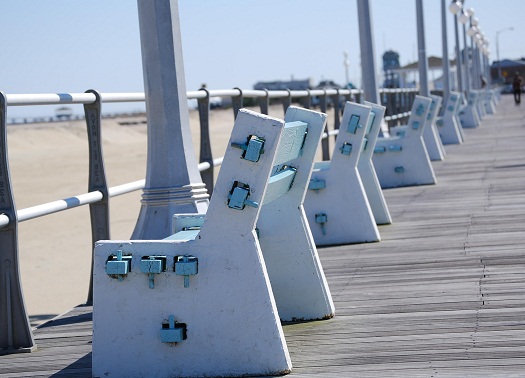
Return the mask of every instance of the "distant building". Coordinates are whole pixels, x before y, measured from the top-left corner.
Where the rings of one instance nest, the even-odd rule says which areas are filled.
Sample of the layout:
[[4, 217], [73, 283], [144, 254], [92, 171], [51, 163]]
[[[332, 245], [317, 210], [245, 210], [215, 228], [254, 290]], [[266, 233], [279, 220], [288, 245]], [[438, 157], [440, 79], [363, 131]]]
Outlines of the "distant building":
[[[393, 70], [394, 74], [398, 74], [399, 87], [417, 87], [419, 80], [419, 65], [417, 61]], [[442, 57], [430, 56], [427, 58], [428, 70], [430, 77], [429, 79], [430, 89], [442, 89], [443, 85], [443, 62]], [[456, 69], [455, 64], [456, 64], [455, 60], [450, 60], [450, 83], [452, 87], [456, 87], [455, 75]]]
[[68, 107], [60, 107], [55, 110], [55, 115], [58, 120], [68, 120], [72, 117], [73, 113], [73, 112], [72, 108]]
[[272, 90], [287, 90], [285, 89], [294, 90], [298, 90], [313, 89], [313, 84], [312, 79], [307, 79], [305, 80], [301, 80], [279, 81], [259, 82], [255, 84], [253, 88], [256, 90], [265, 90], [263, 89]]
[[[494, 61], [490, 68], [491, 79], [493, 83], [511, 84], [514, 76], [515, 72], [519, 72], [522, 77], [525, 77], [525, 58], [514, 60], [506, 59], [499, 61]], [[500, 81], [499, 74], [501, 70], [501, 79]]]

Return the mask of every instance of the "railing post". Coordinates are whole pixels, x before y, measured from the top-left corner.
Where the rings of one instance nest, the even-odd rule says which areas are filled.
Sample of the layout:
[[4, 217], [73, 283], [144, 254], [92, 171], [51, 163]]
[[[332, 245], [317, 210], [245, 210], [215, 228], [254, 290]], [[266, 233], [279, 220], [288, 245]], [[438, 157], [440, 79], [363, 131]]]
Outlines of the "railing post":
[[261, 113], [267, 115], [269, 114], [269, 96], [268, 91], [269, 90], [265, 89], [264, 90], [266, 94], [264, 97], [260, 97], [258, 100], [260, 108]]
[[282, 102], [284, 114], [287, 110], [290, 105], [291, 105], [292, 101], [291, 91], [288, 89], [287, 88], [288, 96], [282, 98]]
[[232, 107], [234, 115], [234, 119], [238, 118], [237, 117], [238, 112], [243, 106], [243, 90], [237, 87], [233, 89], [235, 89], [239, 91], [239, 95], [237, 96], [233, 96], [232, 99]]
[[300, 101], [302, 106], [306, 109], [311, 109], [312, 105], [310, 90], [308, 89], [305, 90], [308, 92], [308, 93], [306, 97], [301, 98], [301, 100]]
[[332, 101], [334, 105], [334, 130], [338, 130], [340, 126], [340, 96], [339, 89], [337, 89], [337, 93], [334, 95], [332, 95]]
[[[330, 160], [329, 143], [328, 127], [328, 123], [326, 123], [325, 126], [324, 132], [327, 133], [327, 137], [321, 139], [322, 157], [322, 161], [326, 161]], [[326, 114], [327, 112], [327, 96], [326, 91], [325, 89], [323, 94], [320, 98], [320, 110], [321, 112]]]
[[6, 116], [7, 110], [7, 97], [0, 91], [0, 203], [0, 213], [6, 215], [9, 219], [9, 224], [0, 229], [0, 355], [22, 352], [33, 352], [36, 348], [28, 317], [26, 312], [20, 278], [19, 267], [18, 240], [18, 222], [16, 208], [12, 191], [8, 161]]
[[206, 186], [209, 195], [212, 195], [214, 183], [214, 170], [213, 159], [210, 140], [209, 123], [210, 104], [209, 95], [209, 91], [204, 88], [199, 89], [206, 93], [206, 97], [198, 99], [198, 109], [200, 125], [200, 151], [199, 162], [208, 162], [211, 167], [201, 172], [202, 179]]
[[[102, 148], [101, 125], [101, 98], [99, 93], [94, 90], [89, 90], [85, 93], [93, 93], [96, 98], [95, 102], [88, 104], [84, 104], [84, 110], [87, 129], [89, 152], [89, 165], [88, 192], [98, 191], [102, 193], [103, 197], [100, 201], [89, 205], [90, 211], [92, 240], [91, 253], [94, 252], [95, 243], [100, 240], [110, 240], [109, 196], [104, 164]], [[92, 258], [89, 289], [86, 304], [92, 305], [93, 301], [93, 264], [94, 260]]]

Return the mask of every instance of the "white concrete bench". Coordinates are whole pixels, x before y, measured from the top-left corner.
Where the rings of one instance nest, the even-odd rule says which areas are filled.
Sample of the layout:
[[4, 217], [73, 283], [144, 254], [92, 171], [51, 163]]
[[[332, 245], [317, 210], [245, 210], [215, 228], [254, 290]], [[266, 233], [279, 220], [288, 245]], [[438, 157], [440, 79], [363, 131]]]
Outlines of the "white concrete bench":
[[368, 121], [371, 111], [370, 107], [353, 103], [347, 101], [344, 112], [331, 161], [315, 162], [304, 207], [316, 245], [330, 245], [380, 241], [380, 235], [362, 183], [357, 166], [363, 146], [365, 133], [368, 128]]
[[424, 128], [431, 102], [431, 98], [416, 95], [412, 108], [405, 134], [402, 136], [395, 136], [387, 138], [378, 138], [374, 152], [373, 162], [380, 183], [382, 188], [387, 188], [418, 185], [435, 184], [436, 180], [429, 156], [422, 137]]
[[480, 123], [480, 118], [478, 110], [478, 105], [479, 95], [477, 91], [472, 90], [468, 93], [467, 100], [467, 105], [461, 108], [460, 107], [459, 115], [462, 127], [466, 128], [470, 128], [479, 127]]
[[219, 376], [280, 374], [290, 371], [291, 363], [274, 298], [256, 232], [255, 227], [267, 189], [279, 141], [285, 125], [283, 121], [241, 110], [238, 115], [209, 207], [199, 230], [187, 229], [170, 240], [152, 241], [100, 241], [95, 248], [93, 329], [93, 376], [117, 375], [129, 377], [160, 376]]
[[484, 90], [483, 93], [483, 104], [485, 109], [485, 113], [491, 115], [496, 113], [496, 97], [494, 91], [495, 90]]
[[365, 101], [364, 105], [368, 106], [372, 109], [364, 139], [363, 149], [358, 161], [358, 170], [373, 214], [377, 225], [392, 224], [392, 219], [377, 176], [372, 160], [378, 136], [382, 123], [385, 111], [385, 107], [380, 105]]
[[461, 102], [462, 94], [458, 92], [451, 91], [449, 94], [442, 117], [438, 117], [436, 122], [437, 128], [443, 144], [460, 144], [464, 142], [464, 137], [460, 119], [459, 118], [459, 110]]
[[[313, 163], [326, 122], [327, 115], [295, 107], [289, 107], [285, 116], [286, 125], [300, 122], [307, 125], [307, 133], [297, 156], [278, 154], [273, 171], [278, 171], [284, 167], [295, 170], [293, 185], [279, 196], [267, 191], [257, 223], [258, 236], [281, 321], [288, 321], [325, 319], [333, 317], [335, 311], [330, 291], [319, 258], [315, 242], [310, 229], [303, 205], [312, 170]], [[284, 135], [280, 143], [285, 145], [296, 139], [291, 136]]]
[[[423, 138], [429, 157], [431, 161], [439, 161], [443, 160], [446, 154], [440, 137], [436, 127], [436, 121], [439, 110], [441, 106], [442, 99], [440, 96], [430, 95], [431, 103], [429, 111], [425, 122], [423, 134]], [[395, 136], [403, 136], [406, 132], [408, 125], [394, 126], [390, 130], [390, 135]]]

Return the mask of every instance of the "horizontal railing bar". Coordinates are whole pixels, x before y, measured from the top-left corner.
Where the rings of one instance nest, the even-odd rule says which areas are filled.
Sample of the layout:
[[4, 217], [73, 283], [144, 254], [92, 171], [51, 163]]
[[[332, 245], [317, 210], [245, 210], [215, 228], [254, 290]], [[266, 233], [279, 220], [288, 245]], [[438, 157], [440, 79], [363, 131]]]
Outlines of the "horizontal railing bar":
[[95, 203], [103, 199], [102, 193], [98, 191], [88, 193], [84, 194], [35, 206], [20, 210], [17, 213], [19, 222], [25, 221], [54, 213], [88, 204]]
[[[20, 222], [37, 218], [84, 205], [95, 203], [103, 199], [102, 193], [98, 191], [94, 191], [64, 199], [51, 202], [27, 208], [17, 211], [18, 222]], [[140, 180], [112, 187], [108, 189], [109, 196], [113, 197], [139, 190], [144, 188], [145, 184], [145, 179]], [[4, 214], [0, 214], [0, 228], [7, 226], [10, 222], [9, 217]], [[199, 172], [210, 168], [209, 162], [203, 162], [198, 165]], [[212, 160], [215, 167], [223, 163], [223, 157]]]
[[145, 94], [140, 92], [134, 93], [101, 93], [101, 98], [102, 102], [110, 103], [117, 102], [140, 102], [145, 101]]
[[124, 194], [125, 194], [138, 190], [143, 189], [145, 185], [145, 179], [141, 179], [143, 180], [140, 180], [124, 184], [109, 188], [108, 189], [109, 196], [112, 197], [118, 196]]
[[[234, 97], [238, 96], [242, 93], [243, 97], [254, 98], [264, 97], [275, 98], [284, 98], [290, 96], [293, 98], [297, 98], [309, 96], [335, 95], [339, 93], [341, 95], [358, 94], [362, 91], [358, 89], [328, 89], [294, 90], [290, 91], [282, 90], [267, 91], [261, 90], [253, 90], [225, 89], [223, 90], [212, 90], [208, 91], [210, 97]], [[6, 94], [7, 104], [9, 106], [47, 105], [62, 104], [89, 104], [95, 102], [96, 98], [93, 93], [54, 93], [50, 94]], [[101, 100], [106, 103], [125, 102], [140, 102], [145, 101], [145, 94], [140, 92], [134, 93], [101, 93]], [[379, 93], [396, 93], [417, 92], [416, 88], [398, 88], [394, 89], [384, 88], [380, 88]], [[187, 99], [199, 99], [207, 97], [205, 91], [197, 90], [199, 91], [187, 91]]]
[[41, 105], [64, 104], [89, 104], [95, 102], [96, 96], [92, 93], [58, 93], [54, 94], [6, 94], [7, 106]]

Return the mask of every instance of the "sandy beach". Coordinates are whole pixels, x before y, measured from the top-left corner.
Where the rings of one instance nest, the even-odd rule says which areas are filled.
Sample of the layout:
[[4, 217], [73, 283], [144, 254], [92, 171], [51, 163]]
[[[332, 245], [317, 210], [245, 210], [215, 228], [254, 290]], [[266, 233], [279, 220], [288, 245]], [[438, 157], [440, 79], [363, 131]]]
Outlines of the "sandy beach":
[[[62, 313], [86, 301], [88, 291], [91, 257], [91, 239], [89, 207], [85, 206], [44, 217], [19, 223], [19, 251], [22, 284], [27, 310], [33, 324]], [[84, 120], [52, 123], [13, 125], [8, 127], [8, 149], [14, 196], [18, 210], [84, 193], [87, 189], [88, 154], [86, 128]], [[146, 171], [147, 141], [146, 117], [103, 119], [102, 134], [106, 171], [109, 187], [143, 179]], [[129, 239], [139, 213], [142, 190], [110, 199], [111, 239]], [[210, 113], [210, 128], [214, 158], [223, 156], [234, 122], [232, 109], [216, 109]], [[199, 126], [198, 111], [190, 110], [190, 123], [196, 156], [199, 151]], [[270, 116], [283, 117], [282, 105], [275, 105], [270, 107]]]

